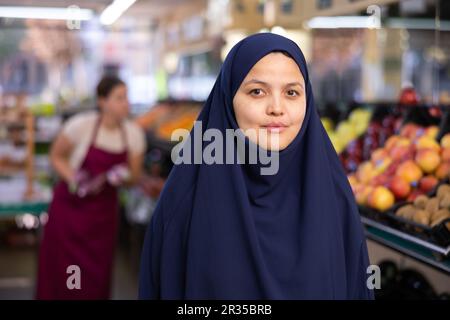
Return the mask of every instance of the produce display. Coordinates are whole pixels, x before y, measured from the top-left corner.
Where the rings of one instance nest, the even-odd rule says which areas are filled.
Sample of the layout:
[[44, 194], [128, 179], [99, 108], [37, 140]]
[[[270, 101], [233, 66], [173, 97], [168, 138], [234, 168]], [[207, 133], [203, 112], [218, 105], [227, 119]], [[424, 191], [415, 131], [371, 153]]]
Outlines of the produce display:
[[450, 231], [450, 185], [448, 184], [441, 184], [438, 188], [435, 196], [429, 197], [426, 195], [421, 195], [416, 198], [413, 203], [410, 203], [403, 206], [396, 210], [395, 214], [399, 217], [411, 220], [417, 223], [425, 226], [434, 227], [446, 220], [449, 220], [446, 224], [446, 228]]
[[27, 151], [26, 147], [24, 143], [24, 126], [16, 124], [11, 125], [4, 125], [5, 132], [0, 133], [0, 172], [8, 172], [18, 170], [23, 170], [26, 164], [27, 155]]
[[373, 113], [372, 118], [364, 134], [350, 142], [340, 155], [341, 162], [348, 173], [354, 172], [363, 161], [370, 159], [371, 154], [377, 149], [384, 145], [387, 139], [394, 134], [399, 132], [400, 127], [403, 120], [399, 112], [385, 107], [376, 107]]
[[137, 123], [148, 132], [152, 132], [156, 137], [165, 141], [170, 141], [173, 131], [177, 129], [183, 129], [190, 130], [198, 116], [200, 110], [201, 104], [193, 102], [186, 102], [166, 103], [167, 102], [156, 105], [150, 111], [136, 119], [136, 123]]
[[322, 123], [329, 136], [332, 143], [337, 152], [337, 153], [341, 153], [346, 147], [349, 143], [353, 141], [365, 132], [369, 124], [370, 119], [372, 114], [370, 110], [359, 108], [352, 111], [347, 119], [339, 123], [336, 130], [333, 129], [334, 125], [331, 119], [327, 118], [328, 117], [321, 118]]
[[358, 204], [362, 206], [366, 206], [381, 211], [386, 211], [399, 201], [414, 201], [418, 196], [431, 192], [441, 180], [447, 179], [450, 172], [450, 134], [445, 135], [440, 143], [435, 140], [440, 129], [436, 126], [423, 127], [410, 123], [402, 128], [399, 135], [393, 135], [388, 138], [384, 146], [377, 149], [371, 154], [370, 160], [361, 163], [357, 168], [356, 172], [349, 174], [348, 177]]
[[28, 153], [26, 144], [27, 130], [26, 122], [29, 115], [24, 111], [20, 110], [17, 108], [0, 108], [0, 174], [7, 174], [13, 172], [25, 170]]
[[170, 140], [173, 132], [178, 129], [184, 129], [189, 130], [193, 127], [194, 123], [198, 116], [199, 111], [200, 110], [186, 107], [184, 110], [180, 110], [174, 115], [164, 123], [157, 127], [156, 134], [161, 138], [165, 140]]
[[[36, 191], [34, 187], [34, 143], [35, 139], [34, 118], [32, 114], [23, 109], [15, 107], [9, 108], [0, 108], [0, 183], [7, 187], [10, 186], [9, 190], [15, 195], [10, 198], [12, 199], [30, 200], [36, 197]], [[10, 180], [16, 177], [20, 177], [23, 181], [24, 188], [13, 189], [13, 185]]]
[[173, 132], [178, 129], [183, 129], [190, 130], [198, 116], [203, 103], [192, 101], [165, 101], [159, 103], [153, 107], [146, 113], [138, 117], [135, 121], [139, 126], [145, 130], [147, 138], [147, 151], [144, 162], [144, 173], [141, 178], [139, 184], [140, 192], [152, 199], [157, 199], [164, 185], [166, 179], [173, 165], [171, 158], [171, 153], [172, 144], [170, 140]]

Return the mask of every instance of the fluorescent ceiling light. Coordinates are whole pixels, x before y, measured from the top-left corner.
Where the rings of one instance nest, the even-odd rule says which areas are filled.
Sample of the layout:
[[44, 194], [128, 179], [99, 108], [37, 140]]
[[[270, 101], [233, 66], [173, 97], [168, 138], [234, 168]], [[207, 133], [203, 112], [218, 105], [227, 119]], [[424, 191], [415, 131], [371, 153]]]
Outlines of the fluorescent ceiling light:
[[413, 29], [422, 30], [434, 30], [438, 29], [441, 31], [450, 31], [450, 21], [440, 20], [439, 25], [439, 29], [434, 19], [412, 18], [388, 18], [385, 23], [386, 27], [391, 28]]
[[307, 27], [314, 29], [323, 29], [346, 28], [380, 28], [380, 22], [370, 16], [337, 16], [335, 17], [317, 17], [310, 19], [307, 23]]
[[30, 19], [37, 19], [60, 20], [90, 20], [93, 16], [92, 10], [88, 9], [82, 9], [67, 7], [69, 8], [43, 7], [36, 7], [14, 6], [0, 6], [0, 17], [7, 18]]
[[[381, 22], [371, 16], [338, 16], [336, 17], [315, 17], [306, 22], [306, 27], [313, 29], [324, 29], [347, 28], [381, 28]], [[442, 31], [450, 31], [450, 21], [441, 20], [438, 28], [434, 19], [412, 18], [388, 18], [383, 22], [384, 27], [389, 28], [415, 29], [420, 30], [433, 30], [438, 29]]]
[[105, 25], [110, 25], [114, 23], [127, 9], [133, 5], [136, 0], [114, 0], [102, 13], [100, 17], [100, 22]]

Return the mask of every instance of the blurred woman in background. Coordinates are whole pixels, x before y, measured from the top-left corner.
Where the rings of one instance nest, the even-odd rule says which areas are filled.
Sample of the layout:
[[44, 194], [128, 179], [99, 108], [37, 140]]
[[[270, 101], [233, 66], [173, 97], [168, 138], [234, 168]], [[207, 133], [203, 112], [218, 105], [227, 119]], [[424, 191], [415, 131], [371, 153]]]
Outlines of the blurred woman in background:
[[54, 189], [54, 197], [49, 209], [49, 220], [45, 228], [40, 250], [37, 292], [37, 299], [108, 299], [110, 295], [110, 286], [118, 223], [118, 214], [119, 204], [117, 188], [135, 183], [140, 176], [145, 146], [144, 134], [139, 127], [128, 119], [129, 107], [127, 96], [127, 88], [124, 82], [117, 77], [103, 77], [97, 87], [97, 96], [99, 111], [92, 111], [79, 114], [71, 118], [65, 125], [53, 144], [50, 154], [51, 163], [61, 179]]

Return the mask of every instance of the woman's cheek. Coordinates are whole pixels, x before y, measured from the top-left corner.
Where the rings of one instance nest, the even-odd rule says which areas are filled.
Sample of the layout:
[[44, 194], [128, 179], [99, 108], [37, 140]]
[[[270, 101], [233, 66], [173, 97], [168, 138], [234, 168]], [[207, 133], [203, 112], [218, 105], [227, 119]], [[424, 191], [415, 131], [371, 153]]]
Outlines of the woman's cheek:
[[259, 126], [260, 121], [259, 120], [261, 117], [260, 112], [258, 107], [253, 104], [249, 103], [248, 103], [244, 105], [244, 108], [242, 113], [244, 125], [246, 129], [257, 129]]
[[299, 108], [298, 104], [289, 109], [292, 111], [289, 114], [289, 115], [291, 119], [291, 123], [294, 125], [301, 126], [305, 116], [305, 106], [303, 105]]

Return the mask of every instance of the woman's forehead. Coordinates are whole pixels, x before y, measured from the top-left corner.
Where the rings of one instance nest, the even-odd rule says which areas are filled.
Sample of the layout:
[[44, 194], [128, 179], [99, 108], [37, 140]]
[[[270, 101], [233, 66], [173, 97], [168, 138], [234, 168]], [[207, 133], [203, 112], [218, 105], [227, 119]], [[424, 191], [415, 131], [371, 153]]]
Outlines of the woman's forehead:
[[304, 79], [297, 63], [291, 58], [277, 52], [278, 53], [271, 53], [265, 56], [256, 63], [249, 71], [245, 78], [244, 82], [250, 82], [248, 81], [256, 82], [260, 81], [265, 82], [275, 82], [292, 83], [297, 82], [304, 83]]

